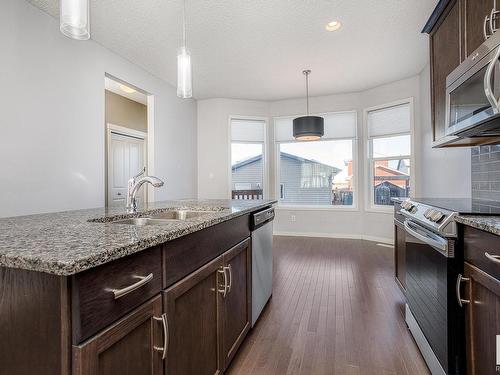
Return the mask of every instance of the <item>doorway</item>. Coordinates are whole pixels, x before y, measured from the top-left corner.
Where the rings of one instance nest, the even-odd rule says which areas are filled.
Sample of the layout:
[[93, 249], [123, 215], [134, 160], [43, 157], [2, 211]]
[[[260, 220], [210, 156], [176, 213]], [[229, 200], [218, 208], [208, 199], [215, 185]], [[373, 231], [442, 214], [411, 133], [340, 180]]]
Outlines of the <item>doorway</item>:
[[[152, 96], [134, 86], [107, 75], [105, 79], [105, 130], [106, 134], [105, 171], [105, 198], [106, 206], [125, 206], [129, 179], [145, 174], [152, 174], [152, 149], [152, 118], [151, 114]], [[138, 202], [143, 203], [152, 199], [147, 190], [141, 188], [137, 195]]]

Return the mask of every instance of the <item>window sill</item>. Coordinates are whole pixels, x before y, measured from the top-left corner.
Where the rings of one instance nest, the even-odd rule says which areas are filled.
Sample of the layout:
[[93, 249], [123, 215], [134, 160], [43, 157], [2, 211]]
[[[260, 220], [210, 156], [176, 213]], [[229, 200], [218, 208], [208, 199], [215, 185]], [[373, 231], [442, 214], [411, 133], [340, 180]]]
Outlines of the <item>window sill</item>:
[[359, 212], [358, 207], [354, 206], [333, 206], [311, 205], [287, 205], [278, 203], [275, 207], [275, 209], [280, 210], [306, 211], [328, 211], [349, 212]]

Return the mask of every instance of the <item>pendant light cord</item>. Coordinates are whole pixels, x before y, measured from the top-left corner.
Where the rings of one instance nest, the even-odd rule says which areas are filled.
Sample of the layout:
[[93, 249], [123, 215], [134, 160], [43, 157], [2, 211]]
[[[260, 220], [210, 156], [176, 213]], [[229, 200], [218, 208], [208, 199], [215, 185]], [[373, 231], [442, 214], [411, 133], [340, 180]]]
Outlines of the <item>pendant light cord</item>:
[[309, 92], [308, 77], [311, 72], [310, 70], [304, 70], [303, 73], [305, 75], [306, 85], [306, 103], [307, 115], [309, 115]]
[[183, 27], [182, 31], [183, 35], [182, 34], [183, 42], [183, 46], [186, 47], [187, 47], [186, 42], [186, 0], [183, 0]]

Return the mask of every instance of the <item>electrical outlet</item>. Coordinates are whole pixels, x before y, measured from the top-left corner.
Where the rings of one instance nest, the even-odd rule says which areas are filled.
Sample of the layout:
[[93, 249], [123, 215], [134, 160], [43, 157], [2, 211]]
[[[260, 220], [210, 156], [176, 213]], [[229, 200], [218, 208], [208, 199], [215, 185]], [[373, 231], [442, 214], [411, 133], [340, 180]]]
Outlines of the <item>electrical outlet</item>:
[[291, 215], [290, 217], [290, 221], [292, 222], [296, 222], [296, 216], [295, 215]]

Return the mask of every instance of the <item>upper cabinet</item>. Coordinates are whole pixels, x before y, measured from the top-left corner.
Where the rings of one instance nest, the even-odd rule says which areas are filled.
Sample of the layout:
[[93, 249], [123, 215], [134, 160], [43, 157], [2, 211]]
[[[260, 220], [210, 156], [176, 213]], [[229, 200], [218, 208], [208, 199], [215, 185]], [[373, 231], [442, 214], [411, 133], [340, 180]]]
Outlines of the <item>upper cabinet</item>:
[[[460, 146], [471, 146], [479, 143], [481, 139], [461, 139], [445, 135], [446, 123], [446, 77], [480, 46], [485, 40], [484, 32], [491, 34], [490, 19], [495, 5], [493, 0], [441, 0], [438, 4], [424, 27], [423, 32], [429, 34], [430, 50], [431, 98], [431, 115], [433, 134], [433, 147]], [[496, 24], [500, 24], [500, 19], [496, 20], [498, 14], [493, 14], [494, 19], [491, 24], [495, 28]]]

